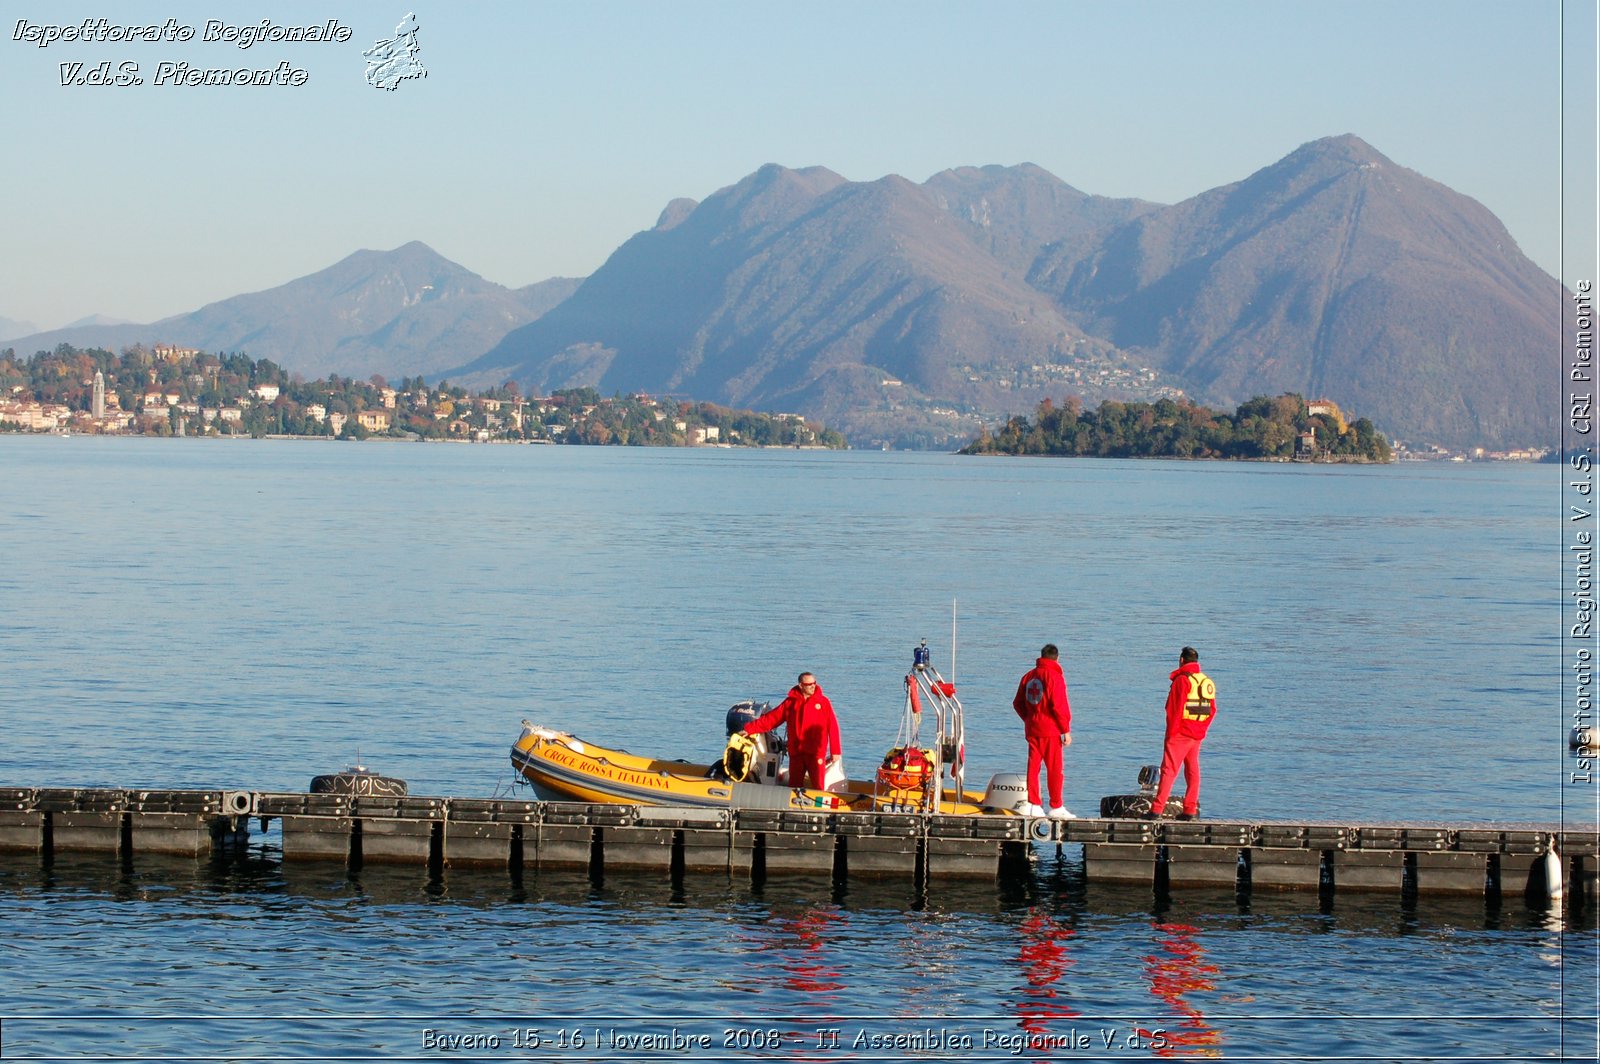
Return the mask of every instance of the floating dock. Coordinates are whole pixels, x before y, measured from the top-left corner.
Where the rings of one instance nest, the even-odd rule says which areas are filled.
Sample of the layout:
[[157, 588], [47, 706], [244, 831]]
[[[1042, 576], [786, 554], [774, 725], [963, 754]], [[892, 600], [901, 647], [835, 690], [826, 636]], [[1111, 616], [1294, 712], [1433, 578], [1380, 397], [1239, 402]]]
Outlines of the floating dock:
[[500, 868], [515, 876], [542, 868], [658, 870], [673, 876], [716, 872], [755, 879], [792, 874], [910, 879], [993, 878], [1026, 869], [1035, 846], [1082, 845], [1086, 879], [1171, 890], [1189, 887], [1506, 896], [1593, 898], [1600, 844], [1596, 831], [1567, 831], [1556, 825], [1450, 825], [1031, 818], [676, 807], [434, 797], [181, 790], [0, 787], [0, 852], [35, 854], [45, 861], [68, 852], [105, 853], [130, 866], [143, 854], [225, 859], [248, 848], [254, 823], [263, 835], [279, 821], [283, 861], [412, 864], [439, 875], [451, 868]]

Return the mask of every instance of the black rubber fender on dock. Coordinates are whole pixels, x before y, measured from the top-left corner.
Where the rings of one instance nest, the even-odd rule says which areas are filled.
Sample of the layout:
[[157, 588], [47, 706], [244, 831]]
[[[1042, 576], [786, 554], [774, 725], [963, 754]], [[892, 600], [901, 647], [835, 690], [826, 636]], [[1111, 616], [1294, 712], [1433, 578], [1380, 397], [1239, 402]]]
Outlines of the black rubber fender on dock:
[[316, 794], [341, 794], [361, 796], [405, 797], [409, 791], [405, 781], [368, 771], [347, 771], [339, 773], [320, 775], [312, 778], [310, 792]]
[[[1106, 819], [1133, 818], [1142, 817], [1151, 811], [1154, 794], [1127, 794], [1102, 797], [1100, 805], [1100, 817]], [[1182, 798], [1177, 796], [1169, 796], [1164, 813], [1169, 817], [1175, 817], [1183, 811]]]

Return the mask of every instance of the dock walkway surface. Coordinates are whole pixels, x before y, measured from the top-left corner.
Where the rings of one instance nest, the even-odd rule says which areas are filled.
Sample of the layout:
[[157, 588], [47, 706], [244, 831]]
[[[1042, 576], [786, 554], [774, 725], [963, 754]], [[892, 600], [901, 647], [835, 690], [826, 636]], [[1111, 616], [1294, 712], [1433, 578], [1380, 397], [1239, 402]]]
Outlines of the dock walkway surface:
[[1171, 890], [1187, 887], [1507, 896], [1519, 893], [1535, 901], [1566, 894], [1583, 903], [1594, 898], [1600, 838], [1592, 827], [1575, 830], [1558, 824], [1290, 822], [1243, 820], [1046, 819], [1025, 817], [681, 807], [414, 796], [401, 797], [218, 790], [0, 787], [0, 853], [33, 854], [48, 862], [58, 853], [104, 853], [127, 865], [147, 854], [225, 860], [251, 845], [251, 824], [258, 825], [258, 842], [279, 822], [282, 860], [420, 865], [436, 876], [451, 868], [504, 868], [513, 876], [541, 868], [657, 870], [673, 875], [720, 873], [757, 879], [788, 874], [892, 878], [992, 878], [1027, 869], [1036, 846], [1082, 845], [1086, 879]]

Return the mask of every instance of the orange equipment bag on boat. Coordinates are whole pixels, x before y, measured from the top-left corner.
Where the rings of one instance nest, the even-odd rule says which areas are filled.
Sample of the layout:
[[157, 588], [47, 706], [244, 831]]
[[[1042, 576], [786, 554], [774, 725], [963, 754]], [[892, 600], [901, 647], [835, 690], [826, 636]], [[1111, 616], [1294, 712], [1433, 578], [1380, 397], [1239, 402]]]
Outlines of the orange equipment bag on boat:
[[886, 756], [877, 774], [878, 782], [893, 789], [914, 790], [922, 788], [933, 772], [933, 764], [928, 755], [932, 752], [914, 746], [893, 748]]

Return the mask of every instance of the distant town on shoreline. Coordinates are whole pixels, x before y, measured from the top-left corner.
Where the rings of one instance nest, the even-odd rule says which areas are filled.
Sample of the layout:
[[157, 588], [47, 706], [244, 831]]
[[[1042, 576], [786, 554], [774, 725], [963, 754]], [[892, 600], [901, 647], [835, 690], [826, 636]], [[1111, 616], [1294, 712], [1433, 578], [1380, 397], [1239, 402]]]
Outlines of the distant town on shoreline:
[[380, 437], [476, 442], [505, 441], [600, 445], [845, 447], [843, 436], [797, 414], [751, 412], [704, 402], [638, 394], [605, 398], [592, 388], [560, 389], [547, 396], [523, 396], [514, 382], [476, 394], [442, 381], [430, 387], [421, 376], [391, 384], [379, 375], [363, 382], [335, 376], [308, 382], [267, 360], [254, 360], [243, 354], [214, 354], [169, 345], [135, 346], [117, 356], [103, 350], [81, 350], [65, 345], [20, 362], [9, 349], [0, 353], [0, 431], [171, 436], [285, 436], [357, 439]]
[[[0, 433], [435, 440], [461, 442], [520, 442], [588, 445], [846, 448], [844, 435], [798, 413], [763, 413], [681, 398], [636, 394], [605, 397], [592, 387], [559, 389], [546, 396], [525, 396], [514, 382], [475, 393], [443, 381], [430, 386], [420, 375], [391, 384], [379, 374], [363, 381], [333, 375], [309, 382], [268, 360], [162, 344], [126, 347], [120, 355], [63, 344], [22, 361], [12, 349], [0, 349]], [[1107, 401], [1088, 411], [1077, 396], [1040, 402], [1034, 419], [1013, 417], [993, 431], [983, 431], [958, 453], [1082, 457], [1387, 462], [1399, 459], [1538, 461], [1549, 457], [1548, 449], [1453, 452], [1436, 446], [1417, 453], [1391, 443], [1365, 416], [1350, 420], [1335, 402], [1291, 394], [1251, 399], [1230, 415], [1180, 399], [1134, 402]]]

